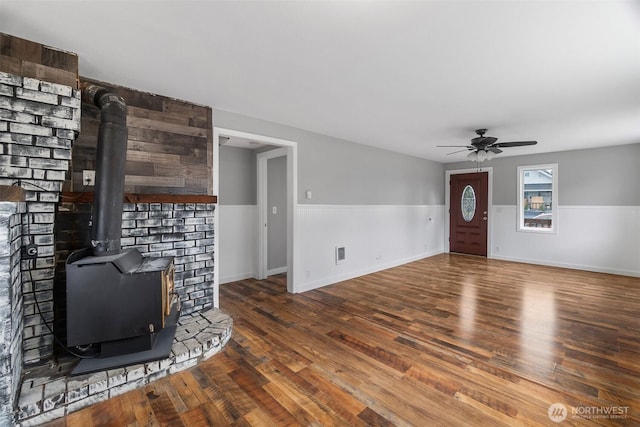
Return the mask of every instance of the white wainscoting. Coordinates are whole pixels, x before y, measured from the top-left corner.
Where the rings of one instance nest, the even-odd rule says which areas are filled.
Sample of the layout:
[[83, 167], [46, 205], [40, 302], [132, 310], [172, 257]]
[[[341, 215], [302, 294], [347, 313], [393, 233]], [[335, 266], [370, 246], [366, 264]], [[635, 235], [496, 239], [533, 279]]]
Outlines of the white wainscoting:
[[640, 206], [560, 206], [558, 213], [558, 234], [548, 234], [516, 231], [517, 206], [507, 205], [493, 205], [493, 217], [491, 257], [499, 259], [571, 268], [632, 276], [640, 276]]
[[[443, 252], [444, 206], [346, 205], [298, 205], [297, 210], [296, 238], [299, 249], [295, 255], [296, 273], [296, 292], [302, 292], [399, 265]], [[344, 262], [336, 265], [335, 248], [340, 245], [345, 246], [346, 258]]]
[[257, 237], [258, 209], [256, 205], [219, 205], [219, 224], [216, 230], [217, 236], [217, 248], [219, 248], [219, 284], [256, 277], [257, 267]]

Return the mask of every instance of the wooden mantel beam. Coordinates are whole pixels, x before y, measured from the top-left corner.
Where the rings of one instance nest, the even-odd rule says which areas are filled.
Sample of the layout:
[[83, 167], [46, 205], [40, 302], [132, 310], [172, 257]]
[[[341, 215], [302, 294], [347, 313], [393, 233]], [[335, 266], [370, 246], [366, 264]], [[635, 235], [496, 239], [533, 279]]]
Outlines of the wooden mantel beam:
[[[140, 194], [124, 193], [124, 203], [213, 203], [213, 204], [217, 203], [217, 196], [201, 195], [166, 194]], [[93, 203], [94, 192], [62, 192], [62, 202], [81, 203]]]

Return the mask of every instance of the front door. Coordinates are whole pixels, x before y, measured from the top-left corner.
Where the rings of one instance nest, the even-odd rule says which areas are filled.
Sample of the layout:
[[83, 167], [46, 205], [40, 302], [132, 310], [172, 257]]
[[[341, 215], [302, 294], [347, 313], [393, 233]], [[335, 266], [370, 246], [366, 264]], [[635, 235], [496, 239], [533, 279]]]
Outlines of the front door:
[[487, 256], [487, 250], [488, 172], [450, 175], [450, 252], [455, 252], [474, 255]]

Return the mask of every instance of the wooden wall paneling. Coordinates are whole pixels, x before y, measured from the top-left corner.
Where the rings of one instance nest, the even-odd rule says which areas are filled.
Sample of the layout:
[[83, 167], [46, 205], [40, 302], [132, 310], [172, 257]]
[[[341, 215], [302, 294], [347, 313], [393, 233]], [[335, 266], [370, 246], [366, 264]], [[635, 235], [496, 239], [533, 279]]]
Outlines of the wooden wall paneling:
[[[132, 192], [127, 189], [129, 188], [144, 187], [153, 187], [158, 188], [158, 187], [179, 188], [184, 188], [185, 184], [184, 178], [178, 177], [145, 176], [141, 175], [126, 175], [125, 180], [125, 192]], [[171, 189], [163, 192], [171, 194]], [[185, 194], [181, 192], [180, 194]]]
[[148, 129], [155, 129], [166, 132], [199, 137], [206, 138], [206, 129], [198, 128], [185, 125], [172, 123], [159, 120], [137, 117], [134, 115], [136, 111], [128, 113], [127, 123], [129, 127]]
[[24, 77], [29, 77], [53, 83], [63, 84], [78, 89], [78, 56], [74, 53], [68, 52], [4, 33], [0, 33], [0, 71], [6, 72]]
[[163, 103], [162, 107], [162, 111], [166, 113], [175, 114], [186, 116], [192, 118], [201, 118], [206, 116], [210, 110], [210, 108], [205, 106], [189, 103], [173, 99], [166, 99]]
[[140, 174], [149, 176], [154, 174], [154, 165], [152, 162], [132, 161], [127, 161], [125, 171], [126, 175], [131, 175]]
[[[81, 76], [81, 84], [98, 84], [112, 91], [125, 99], [128, 107], [127, 125], [129, 138], [127, 152], [125, 191], [129, 193], [158, 194], [212, 195], [213, 186], [213, 125], [211, 108], [90, 79]], [[64, 188], [68, 191], [91, 191], [92, 187], [85, 189], [82, 180], [82, 169], [95, 169], [95, 151], [99, 122], [99, 111], [95, 106], [83, 103], [82, 108], [82, 127], [81, 134], [74, 147], [72, 169], [69, 184]]]

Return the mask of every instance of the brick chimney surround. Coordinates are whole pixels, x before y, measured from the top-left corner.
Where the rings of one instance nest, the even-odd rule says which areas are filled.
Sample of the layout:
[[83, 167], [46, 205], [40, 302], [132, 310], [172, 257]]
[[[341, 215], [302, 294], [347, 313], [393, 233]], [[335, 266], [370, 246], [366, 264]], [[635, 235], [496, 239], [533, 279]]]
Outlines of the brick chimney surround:
[[[0, 74], [0, 329], [0, 425], [36, 425], [65, 415], [86, 406], [118, 395], [194, 365], [220, 351], [231, 337], [232, 320], [213, 305], [215, 231], [215, 198], [162, 195], [127, 195], [123, 207], [122, 248], [139, 248], [144, 256], [173, 256], [176, 264], [175, 289], [184, 305], [169, 359], [72, 377], [68, 375], [76, 359], [64, 355], [54, 341], [52, 330], [56, 314], [54, 288], [64, 274], [60, 269], [73, 245], [67, 239], [85, 231], [76, 229], [78, 224], [88, 227], [91, 218], [91, 196], [71, 197], [62, 189], [68, 179], [74, 141], [81, 130], [82, 107], [79, 90], [71, 86], [47, 81], [47, 72], [40, 78], [20, 75], [2, 70]], [[12, 36], [1, 34], [3, 43]]]

